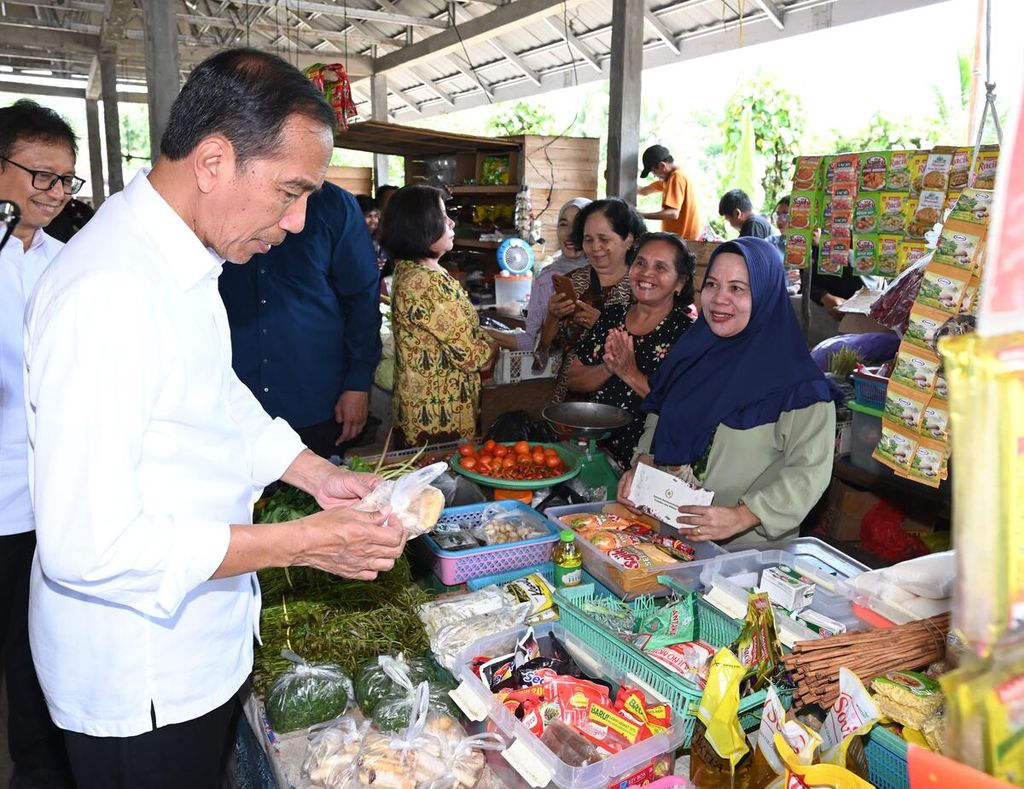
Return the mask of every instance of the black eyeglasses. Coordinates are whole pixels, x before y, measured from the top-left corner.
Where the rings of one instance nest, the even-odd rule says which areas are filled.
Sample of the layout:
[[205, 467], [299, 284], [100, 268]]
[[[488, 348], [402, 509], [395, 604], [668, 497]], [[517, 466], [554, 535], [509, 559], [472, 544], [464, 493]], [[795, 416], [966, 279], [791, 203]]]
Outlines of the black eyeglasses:
[[86, 181], [76, 176], [68, 175], [63, 176], [47, 171], [32, 170], [6, 157], [0, 156], [0, 159], [25, 171], [32, 176], [32, 184], [34, 188], [43, 191], [49, 191], [55, 186], [57, 182], [61, 182], [64, 193], [70, 195], [78, 193]]

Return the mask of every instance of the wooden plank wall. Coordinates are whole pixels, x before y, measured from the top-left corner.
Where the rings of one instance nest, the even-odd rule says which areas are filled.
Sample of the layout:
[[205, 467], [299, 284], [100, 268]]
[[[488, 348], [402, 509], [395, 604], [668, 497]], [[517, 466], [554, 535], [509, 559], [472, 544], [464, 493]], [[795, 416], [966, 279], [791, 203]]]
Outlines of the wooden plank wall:
[[359, 167], [329, 166], [326, 179], [355, 195], [359, 194], [372, 195], [372, 167]]
[[553, 227], [556, 221], [559, 208], [570, 199], [577, 197], [598, 198], [598, 184], [599, 140], [595, 138], [565, 137], [560, 138], [527, 135], [513, 139], [522, 140], [524, 153], [520, 166], [520, 182], [529, 185], [534, 213], [539, 216], [546, 227]]

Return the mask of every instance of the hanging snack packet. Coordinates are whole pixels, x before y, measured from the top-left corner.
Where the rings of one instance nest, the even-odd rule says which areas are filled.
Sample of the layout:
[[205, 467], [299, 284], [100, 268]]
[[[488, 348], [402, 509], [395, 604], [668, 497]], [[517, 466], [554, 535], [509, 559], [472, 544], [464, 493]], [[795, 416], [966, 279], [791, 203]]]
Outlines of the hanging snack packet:
[[899, 272], [899, 247], [902, 236], [894, 234], [879, 234], [878, 239], [878, 275], [893, 279]]
[[956, 147], [952, 154], [949, 176], [949, 189], [958, 191], [963, 189], [968, 186], [970, 171], [970, 167], [973, 149], [968, 147]]
[[809, 267], [811, 261], [812, 245], [811, 238], [813, 233], [809, 230], [801, 231], [787, 229], [786, 235], [785, 258], [785, 266], [792, 268], [804, 269]]
[[778, 753], [786, 765], [785, 784], [786, 789], [875, 789], [875, 785], [860, 777], [849, 770], [833, 764], [812, 764], [813, 759], [808, 759], [806, 750], [802, 752], [794, 747], [784, 733], [780, 733], [775, 736], [775, 742]]
[[736, 641], [730, 647], [740, 662], [746, 669], [746, 676], [754, 677], [754, 690], [759, 689], [769, 682], [781, 658], [781, 653], [777, 635], [773, 610], [768, 593], [761, 592], [749, 595], [747, 613], [743, 627]]
[[870, 152], [860, 154], [860, 192], [872, 191], [876, 192], [884, 188], [886, 180], [887, 161], [890, 155], [888, 152]]
[[982, 228], [987, 226], [991, 217], [992, 208], [993, 192], [979, 189], [968, 188], [961, 193], [948, 219], [980, 226]]
[[866, 234], [854, 233], [854, 269], [857, 274], [863, 276], [873, 275], [879, 272], [878, 236], [873, 233]]
[[722, 789], [746, 785], [752, 764], [744, 732], [739, 720], [739, 691], [747, 670], [729, 649], [721, 649], [713, 658], [707, 684], [698, 709], [691, 745], [690, 780], [703, 789]]
[[984, 145], [980, 150], [974, 165], [973, 174], [973, 181], [970, 185], [975, 189], [994, 190], [995, 180], [999, 155], [999, 145]]
[[950, 418], [948, 404], [937, 398], [932, 398], [925, 409], [922, 421], [921, 430], [922, 435], [943, 442], [948, 442], [949, 436], [949, 422]]
[[947, 448], [945, 443], [931, 438], [922, 437], [919, 442], [909, 470], [909, 478], [935, 488], [939, 487], [943, 477], [943, 470], [947, 455]]
[[887, 387], [884, 409], [885, 416], [894, 423], [915, 433], [919, 431], [924, 411], [932, 396], [913, 387], [908, 387], [891, 380]]
[[822, 169], [821, 165], [824, 157], [818, 156], [801, 156], [796, 158], [796, 165], [793, 180], [793, 191], [810, 190], [815, 190], [820, 184]]
[[893, 191], [908, 191], [911, 186], [910, 157], [913, 152], [905, 150], [891, 151], [886, 180], [886, 189]]
[[909, 343], [930, 351], [934, 351], [933, 344], [936, 338], [936, 334], [948, 318], [949, 314], [940, 310], [916, 302], [911, 310], [907, 327], [904, 337], [904, 342]]
[[927, 244], [924, 242], [905, 240], [900, 243], [899, 256], [899, 272], [903, 271], [928, 254]]
[[533, 573], [524, 577], [503, 585], [502, 590], [513, 604], [528, 602], [531, 606], [526, 622], [531, 625], [543, 622], [557, 620], [559, 616], [559, 612], [553, 600], [553, 589], [543, 576], [538, 573]]
[[881, 717], [881, 713], [869, 694], [855, 674], [845, 668], [840, 668], [840, 694], [830, 709], [822, 728], [822, 762], [846, 768], [864, 779], [868, 777], [867, 763], [860, 737], [868, 732]]
[[909, 473], [910, 466], [917, 448], [918, 437], [907, 432], [887, 419], [883, 419], [881, 437], [877, 446], [872, 455], [874, 459], [900, 473], [905, 476]]
[[861, 234], [878, 232], [880, 207], [880, 199], [877, 193], [859, 194], [856, 200], [854, 212], [854, 232]]
[[921, 673], [910, 671], [894, 671], [872, 680], [871, 687], [875, 693], [874, 700], [882, 714], [902, 725], [922, 731], [928, 726], [931, 719], [939, 715], [945, 700], [938, 682], [933, 678]]
[[917, 299], [917, 304], [940, 310], [948, 314], [956, 314], [971, 278], [970, 268], [963, 269], [937, 263], [938, 253], [925, 271]]
[[791, 195], [790, 208], [790, 228], [801, 230], [809, 230], [812, 226], [817, 213], [817, 207], [816, 192], [808, 191], [806, 192], [795, 192]]
[[921, 350], [909, 345], [901, 344], [894, 369], [890, 381], [914, 388], [921, 392], [930, 394], [934, 391], [936, 377], [942, 362], [937, 355], [929, 351]]
[[881, 232], [901, 235], [905, 233], [907, 206], [909, 199], [909, 192], [883, 192], [879, 197], [879, 216], [878, 225]]

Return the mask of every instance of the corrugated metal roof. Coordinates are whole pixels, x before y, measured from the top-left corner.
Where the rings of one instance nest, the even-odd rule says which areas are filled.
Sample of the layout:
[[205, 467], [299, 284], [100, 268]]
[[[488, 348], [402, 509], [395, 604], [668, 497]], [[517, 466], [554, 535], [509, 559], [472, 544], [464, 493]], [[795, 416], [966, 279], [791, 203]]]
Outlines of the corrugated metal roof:
[[[608, 0], [463, 0], [450, 4], [436, 0], [361, 0], [309, 2], [305, 0], [177, 0], [180, 51], [183, 74], [204, 57], [221, 48], [246, 44], [279, 53], [301, 66], [319, 61], [348, 63], [360, 112], [369, 116], [369, 73], [387, 73], [388, 110], [391, 120], [405, 121], [608, 78], [611, 55], [612, 3]], [[19, 0], [0, 4], [0, 68], [10, 80], [22, 74], [88, 80], [98, 51], [116, 51], [119, 82], [145, 84], [142, 0]], [[644, 0], [644, 66], [653, 67], [751, 43], [808, 32], [942, 0], [674, 0]]]

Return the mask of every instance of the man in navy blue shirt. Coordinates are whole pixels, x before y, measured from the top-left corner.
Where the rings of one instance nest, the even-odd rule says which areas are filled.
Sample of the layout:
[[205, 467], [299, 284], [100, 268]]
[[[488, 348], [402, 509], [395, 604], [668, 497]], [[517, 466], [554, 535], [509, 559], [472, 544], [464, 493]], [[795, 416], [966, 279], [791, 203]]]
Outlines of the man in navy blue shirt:
[[255, 255], [248, 264], [226, 266], [218, 282], [230, 323], [234, 370], [272, 417], [283, 417], [313, 451], [325, 458], [338, 453], [337, 446], [358, 436], [366, 424], [370, 383], [380, 357], [379, 273], [371, 238], [355, 197], [327, 181], [320, 190], [309, 197], [304, 229], [264, 254]]

